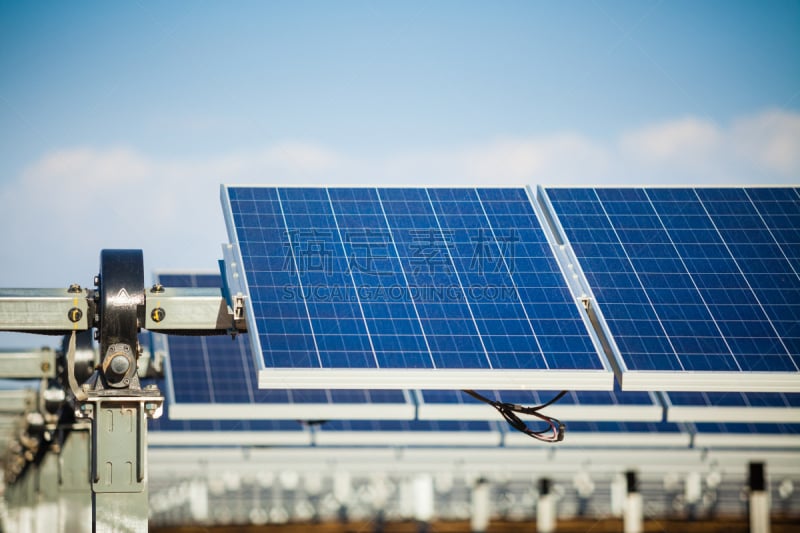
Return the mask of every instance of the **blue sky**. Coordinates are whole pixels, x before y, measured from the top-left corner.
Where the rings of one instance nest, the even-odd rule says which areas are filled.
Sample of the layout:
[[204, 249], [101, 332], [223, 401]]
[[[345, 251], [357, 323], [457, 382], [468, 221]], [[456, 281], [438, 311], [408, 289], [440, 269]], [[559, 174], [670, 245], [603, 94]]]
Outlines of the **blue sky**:
[[212, 268], [226, 237], [218, 199], [220, 183], [315, 184], [589, 184], [797, 184], [800, 166], [800, 2], [255, 2], [36, 2], [0, 2], [0, 285], [6, 286], [65, 286], [71, 282], [90, 283], [102, 247], [143, 247], [147, 268]]

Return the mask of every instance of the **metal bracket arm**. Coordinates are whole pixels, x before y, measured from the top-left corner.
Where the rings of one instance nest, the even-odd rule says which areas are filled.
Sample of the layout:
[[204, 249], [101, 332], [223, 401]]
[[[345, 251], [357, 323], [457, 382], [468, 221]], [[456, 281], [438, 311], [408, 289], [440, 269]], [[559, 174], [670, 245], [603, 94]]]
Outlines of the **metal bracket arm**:
[[223, 294], [222, 289], [216, 288], [170, 288], [157, 285], [146, 292], [146, 329], [163, 333], [177, 333], [201, 335], [226, 334], [247, 331], [243, 318], [236, 319]]
[[25, 351], [17, 351], [13, 352], [5, 351], [0, 352], [0, 378], [50, 378], [55, 377], [55, 372], [56, 368], [55, 359], [56, 355], [54, 351], [50, 349], [41, 349], [43, 350]]
[[0, 289], [0, 330], [60, 335], [75, 331], [87, 330], [91, 325], [90, 321], [94, 314], [89, 312], [90, 308], [88, 293], [79, 287], [74, 286], [68, 289], [22, 289], [4, 288]]

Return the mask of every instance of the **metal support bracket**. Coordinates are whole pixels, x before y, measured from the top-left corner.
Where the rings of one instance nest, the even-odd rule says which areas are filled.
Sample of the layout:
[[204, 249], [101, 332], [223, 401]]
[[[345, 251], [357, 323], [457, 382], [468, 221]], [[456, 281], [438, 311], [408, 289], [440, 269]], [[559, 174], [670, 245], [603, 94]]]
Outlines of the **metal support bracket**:
[[86, 330], [91, 326], [90, 320], [93, 316], [87, 296], [87, 292], [76, 285], [66, 289], [16, 289], [6, 288], [0, 289], [0, 329], [7, 331], [54, 334], [63, 334], [76, 330]]
[[56, 366], [55, 361], [55, 353], [51, 348], [31, 351], [16, 351], [12, 352], [6, 351], [0, 352], [0, 377], [5, 378], [17, 378], [21, 379], [30, 378], [50, 378], [55, 377]]
[[92, 419], [92, 448], [91, 481], [93, 496], [93, 523], [97, 532], [146, 531], [148, 514], [147, 468], [146, 460], [147, 450], [147, 417], [151, 417], [161, 409], [163, 398], [157, 389], [145, 389], [134, 395], [113, 394], [118, 391], [99, 391], [80, 405], [80, 413]]

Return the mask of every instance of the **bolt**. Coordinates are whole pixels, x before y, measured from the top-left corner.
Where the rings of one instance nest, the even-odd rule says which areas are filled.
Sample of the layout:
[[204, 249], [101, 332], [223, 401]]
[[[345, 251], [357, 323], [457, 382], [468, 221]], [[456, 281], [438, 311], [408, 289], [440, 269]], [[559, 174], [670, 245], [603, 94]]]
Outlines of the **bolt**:
[[128, 358], [122, 355], [115, 355], [111, 360], [108, 368], [112, 373], [117, 375], [122, 376], [126, 374], [130, 368], [130, 362]]
[[155, 283], [151, 288], [151, 292], [154, 293], [163, 293], [164, 291], [164, 286], [159, 283]]
[[41, 365], [41, 369], [43, 372], [47, 372], [50, 370], [50, 366], [49, 362], [43, 362]]
[[145, 390], [152, 390], [157, 391], [158, 389], [158, 385], [156, 384], [149, 384], [145, 386]]
[[80, 285], [76, 283], [74, 283], [69, 286], [68, 291], [70, 293], [79, 293], [83, 290], [82, 289]]

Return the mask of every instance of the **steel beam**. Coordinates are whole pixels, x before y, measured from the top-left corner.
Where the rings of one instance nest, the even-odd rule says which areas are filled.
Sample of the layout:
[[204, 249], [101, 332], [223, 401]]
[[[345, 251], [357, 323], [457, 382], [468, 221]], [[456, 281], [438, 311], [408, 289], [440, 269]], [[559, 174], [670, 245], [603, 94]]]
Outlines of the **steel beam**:
[[234, 321], [234, 316], [220, 288], [170, 288], [157, 285], [146, 292], [146, 329], [166, 333], [173, 333], [226, 334], [245, 330], [244, 321]]
[[6, 288], [0, 289], [0, 330], [11, 331], [63, 334], [76, 330], [85, 330], [90, 327], [89, 304], [86, 291], [77, 287], [65, 289], [20, 289]]
[[43, 349], [31, 351], [0, 351], [0, 377], [5, 378], [50, 378], [55, 377], [55, 352], [47, 347]]

